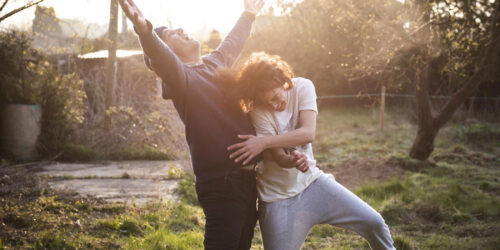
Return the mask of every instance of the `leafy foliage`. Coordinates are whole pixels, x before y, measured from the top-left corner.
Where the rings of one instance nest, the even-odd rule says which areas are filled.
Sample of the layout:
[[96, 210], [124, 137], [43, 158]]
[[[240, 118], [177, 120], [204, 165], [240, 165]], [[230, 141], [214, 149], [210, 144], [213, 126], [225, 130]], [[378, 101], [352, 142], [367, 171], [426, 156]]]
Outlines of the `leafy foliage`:
[[399, 34], [405, 34], [404, 25], [406, 16], [412, 13], [397, 1], [341, 1], [305, 0], [295, 5], [291, 4], [285, 4], [282, 16], [276, 16], [270, 11], [256, 20], [256, 31], [249, 42], [248, 51], [263, 50], [269, 53], [280, 55], [292, 65], [298, 75], [310, 78], [318, 86], [318, 92], [339, 94], [349, 92], [356, 92], [362, 89], [366, 91], [374, 87], [365, 82], [363, 86], [349, 86], [350, 79], [361, 76], [370, 71], [376, 72], [384, 70], [384, 65], [398, 44], [401, 44], [403, 39]]
[[35, 98], [36, 102], [41, 104], [42, 108], [42, 131], [39, 142], [43, 150], [48, 153], [60, 152], [62, 145], [68, 143], [70, 137], [77, 125], [83, 123], [84, 115], [86, 110], [84, 105], [85, 93], [83, 90], [83, 84], [77, 74], [60, 75], [56, 69], [39, 68], [38, 73], [40, 76], [40, 87]]
[[489, 28], [496, 23], [492, 16], [496, 3], [492, 1], [403, 1], [348, 1], [304, 0], [297, 4], [287, 3], [280, 5], [283, 9], [281, 15], [275, 16], [272, 9], [256, 19], [255, 31], [246, 48], [247, 53], [261, 50], [281, 56], [292, 65], [298, 75], [310, 78], [318, 87], [319, 92], [329, 94], [356, 93], [360, 91], [370, 92], [382, 85], [386, 85], [390, 90], [413, 93], [415, 88], [415, 83], [405, 75], [405, 70], [416, 66], [409, 63], [413, 49], [417, 48], [430, 57], [440, 54], [444, 59], [435, 69], [438, 81], [431, 82], [431, 93], [440, 94], [450, 94], [463, 85], [462, 80], [471, 76], [474, 65], [480, 61], [481, 51], [490, 41]]
[[53, 35], [57, 34], [62, 32], [62, 29], [53, 7], [47, 7], [37, 6], [35, 12], [35, 17], [33, 21], [32, 30], [34, 34]]
[[30, 39], [28, 35], [24, 33], [13, 31], [0, 33], [0, 65], [2, 65], [0, 72], [0, 101], [3, 103], [33, 103], [33, 101], [30, 94], [34, 91], [33, 86], [29, 83], [27, 78], [30, 78], [33, 74], [26, 69], [29, 63], [29, 58], [28, 54], [33, 51], [29, 50]]
[[5, 33], [0, 33], [0, 41], [2, 45], [0, 51], [0, 60], [5, 67], [0, 68], [0, 92], [2, 96], [1, 100], [6, 103], [27, 104], [39, 104], [42, 108], [41, 133], [39, 141], [42, 152], [49, 154], [58, 152], [60, 146], [68, 142], [69, 137], [77, 124], [82, 123], [85, 110], [84, 104], [85, 94], [83, 90], [83, 83], [75, 73], [66, 75], [60, 74], [44, 55], [30, 48], [30, 40], [26, 34], [13, 31]]
[[[455, 112], [477, 89], [481, 83], [499, 84], [500, 48], [499, 44], [500, 4], [494, 1], [412, 1], [347, 1], [305, 0], [296, 4], [283, 4], [284, 8], [281, 16], [276, 16], [270, 11], [257, 20], [255, 34], [250, 42], [249, 50], [264, 50], [272, 54], [279, 54], [295, 68], [297, 75], [309, 78], [316, 84], [318, 91], [324, 95], [333, 94], [353, 94], [363, 92], [376, 92], [383, 85], [388, 87], [391, 92], [417, 93], [417, 109], [410, 111], [416, 114], [419, 128], [414, 145], [410, 151], [410, 157], [425, 161], [433, 150], [434, 140], [440, 128], [449, 121]], [[433, 107], [429, 99], [429, 94], [446, 95], [454, 95], [441, 107]], [[497, 90], [486, 95], [499, 94]]]

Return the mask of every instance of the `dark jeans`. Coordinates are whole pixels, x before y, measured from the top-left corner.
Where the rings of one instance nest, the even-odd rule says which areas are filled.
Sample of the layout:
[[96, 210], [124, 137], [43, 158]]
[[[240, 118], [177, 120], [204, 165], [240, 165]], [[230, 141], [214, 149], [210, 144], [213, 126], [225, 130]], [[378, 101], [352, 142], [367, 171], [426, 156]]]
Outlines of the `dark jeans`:
[[196, 184], [196, 189], [198, 197], [206, 217], [205, 236], [204, 243], [205, 249], [250, 249], [251, 244], [257, 219], [255, 172], [235, 170], [225, 177], [210, 181]]

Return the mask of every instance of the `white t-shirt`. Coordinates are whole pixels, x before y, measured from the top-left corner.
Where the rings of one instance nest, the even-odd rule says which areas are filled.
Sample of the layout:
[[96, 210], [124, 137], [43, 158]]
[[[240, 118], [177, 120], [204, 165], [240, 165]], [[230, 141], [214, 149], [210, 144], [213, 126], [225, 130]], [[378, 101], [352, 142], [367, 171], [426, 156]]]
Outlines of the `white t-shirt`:
[[[318, 177], [323, 173], [316, 166], [316, 162], [313, 155], [311, 142], [306, 144], [296, 147], [298, 151], [305, 153], [308, 159], [309, 170], [303, 173], [295, 168], [282, 168], [271, 157], [264, 156], [263, 162], [260, 162], [257, 180], [257, 186], [260, 199], [265, 202], [272, 202], [293, 197], [301, 192]], [[256, 109], [250, 112], [250, 116], [252, 123], [256, 130], [257, 136], [264, 136], [282, 134], [292, 131], [298, 128], [299, 122], [299, 111], [306, 110], [312, 110], [318, 113], [316, 98], [315, 88], [313, 84], [310, 80], [303, 78], [293, 78], [294, 87], [287, 91], [287, 96], [288, 102], [285, 110], [281, 112], [263, 109]]]

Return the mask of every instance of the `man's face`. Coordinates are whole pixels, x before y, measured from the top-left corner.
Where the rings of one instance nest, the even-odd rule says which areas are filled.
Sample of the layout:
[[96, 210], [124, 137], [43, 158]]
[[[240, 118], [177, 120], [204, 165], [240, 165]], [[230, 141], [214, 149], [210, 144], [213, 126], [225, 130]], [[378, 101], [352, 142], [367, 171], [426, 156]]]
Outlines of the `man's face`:
[[170, 29], [164, 30], [162, 34], [161, 33], [161, 38], [179, 57], [184, 58], [190, 58], [194, 55], [199, 54], [201, 50], [200, 42], [185, 34], [182, 28], [176, 29]]
[[261, 99], [262, 103], [268, 108], [275, 111], [280, 112], [285, 110], [287, 103], [287, 90], [284, 89], [284, 87], [279, 87], [271, 90], [267, 91], [262, 94]]

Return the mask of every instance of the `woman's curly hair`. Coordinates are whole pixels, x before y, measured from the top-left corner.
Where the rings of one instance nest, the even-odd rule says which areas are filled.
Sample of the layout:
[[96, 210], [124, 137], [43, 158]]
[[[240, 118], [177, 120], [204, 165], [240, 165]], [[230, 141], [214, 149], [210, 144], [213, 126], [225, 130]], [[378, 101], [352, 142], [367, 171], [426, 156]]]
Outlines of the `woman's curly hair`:
[[244, 63], [242, 67], [235, 69], [220, 68], [217, 73], [217, 81], [221, 86], [227, 97], [238, 103], [245, 112], [247, 112], [254, 108], [254, 105], [260, 105], [262, 93], [282, 86], [286, 91], [293, 87], [292, 79], [294, 75], [290, 66], [277, 55], [270, 55], [263, 52], [258, 52], [252, 54], [248, 60]]

